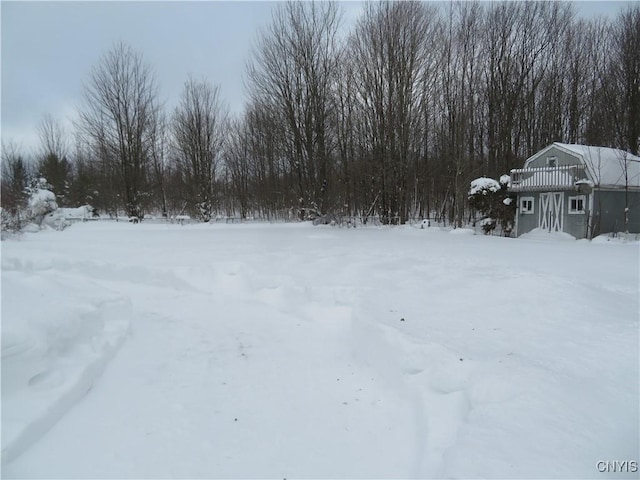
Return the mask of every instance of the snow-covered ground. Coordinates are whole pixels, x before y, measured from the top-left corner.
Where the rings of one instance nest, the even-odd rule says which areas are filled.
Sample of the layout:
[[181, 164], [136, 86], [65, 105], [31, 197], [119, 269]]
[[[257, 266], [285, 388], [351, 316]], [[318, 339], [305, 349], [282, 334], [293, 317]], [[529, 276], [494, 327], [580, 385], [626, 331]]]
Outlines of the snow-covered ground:
[[292, 477], [405, 478], [637, 478], [638, 472], [601, 473], [599, 461], [639, 461], [639, 244], [596, 243], [548, 238], [510, 239], [449, 233], [436, 228], [331, 228], [306, 224], [166, 225], [96, 222], [77, 224], [63, 232], [45, 231], [2, 243], [2, 433], [3, 477], [90, 478], [288, 478]]

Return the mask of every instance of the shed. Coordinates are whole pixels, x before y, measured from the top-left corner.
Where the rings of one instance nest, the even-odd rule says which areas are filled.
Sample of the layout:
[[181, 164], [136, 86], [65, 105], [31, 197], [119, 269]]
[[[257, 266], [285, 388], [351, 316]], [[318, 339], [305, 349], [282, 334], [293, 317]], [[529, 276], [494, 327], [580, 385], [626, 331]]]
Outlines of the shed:
[[516, 226], [516, 237], [536, 228], [568, 233], [577, 238], [591, 238], [600, 234], [627, 231], [640, 234], [640, 158], [628, 152], [613, 148], [560, 143], [556, 142], [543, 149], [526, 160], [523, 168], [512, 170], [509, 190], [517, 195]]

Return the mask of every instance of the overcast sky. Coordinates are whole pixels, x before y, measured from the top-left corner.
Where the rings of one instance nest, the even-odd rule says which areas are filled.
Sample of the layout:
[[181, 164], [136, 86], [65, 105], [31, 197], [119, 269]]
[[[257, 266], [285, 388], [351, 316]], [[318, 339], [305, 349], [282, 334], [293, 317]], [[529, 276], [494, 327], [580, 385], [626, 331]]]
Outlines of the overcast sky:
[[[174, 107], [189, 73], [220, 85], [222, 98], [227, 102], [232, 112], [241, 112], [245, 98], [243, 81], [244, 69], [259, 30], [270, 22], [271, 14], [277, 3], [235, 1], [217, 2], [16, 2], [1, 0], [1, 81], [1, 124], [3, 141], [13, 140], [27, 152], [37, 144], [36, 129], [44, 114], [50, 114], [69, 126], [80, 102], [83, 83], [87, 81], [89, 70], [117, 41], [123, 41], [142, 53], [145, 61], [153, 67], [162, 97], [170, 108]], [[615, 16], [626, 2], [601, 1], [575, 3], [581, 16], [604, 15]], [[341, 2], [345, 12], [344, 23], [348, 28], [361, 10], [360, 2]]]

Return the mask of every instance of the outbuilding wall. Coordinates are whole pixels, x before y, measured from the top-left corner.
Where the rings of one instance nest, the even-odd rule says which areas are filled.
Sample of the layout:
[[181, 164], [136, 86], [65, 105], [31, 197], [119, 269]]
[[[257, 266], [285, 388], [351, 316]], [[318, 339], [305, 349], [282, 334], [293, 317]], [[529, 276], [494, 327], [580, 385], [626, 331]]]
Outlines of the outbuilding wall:
[[557, 166], [563, 166], [578, 165], [582, 164], [581, 160], [575, 155], [570, 154], [560, 150], [556, 146], [551, 146], [548, 151], [539, 155], [532, 159], [530, 163], [526, 164], [525, 168], [547, 167], [547, 157], [556, 157], [557, 161]]
[[624, 221], [624, 215], [625, 205], [629, 205], [629, 233], [640, 233], [640, 192], [636, 191], [632, 191], [628, 192], [627, 200], [625, 200], [625, 190], [596, 190], [594, 194], [593, 211], [594, 209], [593, 224], [593, 236], [606, 233], [621, 232], [625, 230]]
[[[517, 225], [516, 232], [517, 236], [527, 233], [538, 227], [539, 210], [540, 206], [539, 193], [535, 192], [519, 193], [517, 199], [516, 219]], [[533, 214], [528, 214], [522, 213], [520, 209], [521, 201], [520, 201], [522, 197], [532, 197], [534, 204], [534, 210]]]
[[[540, 203], [540, 194], [545, 192], [518, 193], [516, 214], [517, 218], [517, 236], [527, 233], [539, 227], [539, 218], [541, 206]], [[585, 195], [585, 207], [588, 213], [582, 214], [569, 214], [569, 198], [580, 194], [573, 190], [563, 192], [563, 204], [562, 208], [563, 224], [563, 231], [579, 239], [583, 238], [587, 238], [588, 234], [587, 230], [588, 220], [589, 195]], [[532, 197], [534, 200], [534, 214], [523, 213], [520, 211], [521, 197]]]

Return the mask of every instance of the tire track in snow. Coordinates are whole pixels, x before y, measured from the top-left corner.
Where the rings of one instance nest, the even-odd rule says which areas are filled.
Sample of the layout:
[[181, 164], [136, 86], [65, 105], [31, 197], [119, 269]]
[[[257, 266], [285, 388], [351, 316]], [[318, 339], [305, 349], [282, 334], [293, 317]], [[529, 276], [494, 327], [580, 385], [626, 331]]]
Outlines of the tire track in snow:
[[441, 345], [413, 339], [398, 328], [368, 320], [375, 317], [375, 313], [367, 314], [367, 309], [357, 308], [354, 315], [351, 336], [353, 353], [356, 360], [373, 369], [384, 382], [403, 399], [412, 412], [414, 429], [412, 472], [415, 478], [436, 478], [443, 475], [443, 462], [447, 451], [455, 447], [458, 433], [463, 426], [472, 408], [469, 396], [470, 381], [476, 369], [474, 361], [462, 359], [460, 355]]
[[[131, 315], [131, 304], [128, 298], [100, 289], [88, 292], [86, 278], [78, 288], [78, 277], [51, 270], [42, 271], [35, 275], [34, 269], [3, 271], [2, 398], [2, 466], [19, 456], [36, 442], [85, 396], [97, 381], [128, 335]], [[26, 312], [19, 303], [26, 293], [39, 300], [37, 304]], [[89, 280], [90, 285], [97, 286]]]

